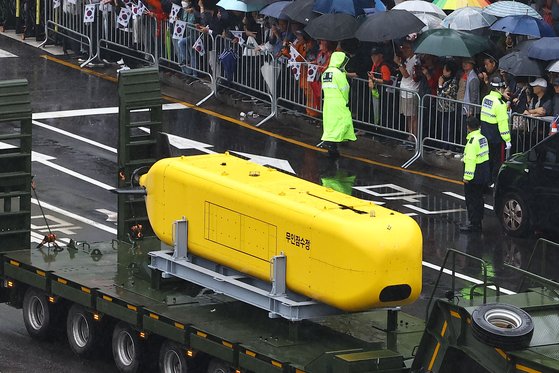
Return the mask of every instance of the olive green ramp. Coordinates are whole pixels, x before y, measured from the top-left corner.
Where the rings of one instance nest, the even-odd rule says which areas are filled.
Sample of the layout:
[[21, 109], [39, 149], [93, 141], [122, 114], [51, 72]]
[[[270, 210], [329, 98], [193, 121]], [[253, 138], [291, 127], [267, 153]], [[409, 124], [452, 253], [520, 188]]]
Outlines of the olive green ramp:
[[30, 235], [31, 197], [31, 147], [32, 117], [28, 85], [27, 80], [0, 81], [0, 239], [2, 252], [25, 249], [29, 249]]
[[[157, 139], [163, 129], [162, 118], [162, 101], [158, 70], [153, 67], [124, 71], [119, 74], [118, 86], [119, 102], [119, 135], [117, 184], [119, 188], [131, 187], [130, 181], [134, 178], [136, 170], [146, 170], [159, 159]], [[118, 239], [123, 240], [128, 240], [128, 235], [138, 238], [139, 232], [144, 236], [152, 236], [153, 232], [148, 220], [143, 196], [131, 194], [118, 194]]]

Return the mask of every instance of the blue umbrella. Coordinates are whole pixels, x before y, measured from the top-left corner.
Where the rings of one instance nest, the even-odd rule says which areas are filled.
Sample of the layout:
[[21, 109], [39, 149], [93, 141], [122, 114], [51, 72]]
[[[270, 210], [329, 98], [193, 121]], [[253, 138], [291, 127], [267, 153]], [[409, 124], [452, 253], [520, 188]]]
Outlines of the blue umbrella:
[[498, 31], [507, 32], [512, 34], [523, 35], [538, 37], [552, 37], [556, 35], [550, 25], [539, 19], [525, 15], [520, 16], [516, 15], [514, 16], [507, 16], [496, 21], [490, 28], [491, 30]]
[[292, 1], [279, 1], [270, 4], [263, 8], [259, 13], [263, 15], [279, 19], [288, 19], [288, 17], [283, 13], [283, 9], [288, 5], [292, 3]]
[[559, 59], [559, 37], [544, 37], [540, 39], [532, 43], [532, 44], [528, 50], [528, 57], [546, 61], [550, 61]]
[[373, 7], [374, 0], [316, 0], [315, 5], [314, 3], [313, 11], [324, 14], [331, 13], [346, 13], [354, 16], [365, 13], [363, 11], [364, 8], [369, 8]]

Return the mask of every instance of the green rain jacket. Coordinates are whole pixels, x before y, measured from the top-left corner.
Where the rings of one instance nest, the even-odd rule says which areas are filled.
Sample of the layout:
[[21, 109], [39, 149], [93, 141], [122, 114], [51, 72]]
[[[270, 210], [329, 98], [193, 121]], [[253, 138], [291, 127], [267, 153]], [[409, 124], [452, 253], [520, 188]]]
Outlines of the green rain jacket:
[[323, 105], [323, 130], [322, 141], [339, 142], [350, 140], [355, 142], [356, 138], [354, 132], [353, 123], [351, 113], [349, 107], [349, 91], [350, 87], [344, 69], [346, 61], [346, 55], [342, 52], [334, 52], [331, 57], [329, 65], [321, 77], [324, 102]]
[[478, 184], [484, 184], [490, 181], [489, 156], [489, 152], [488, 141], [481, 133], [479, 129], [469, 133], [466, 138], [466, 145], [464, 151], [464, 156], [463, 160], [464, 164], [464, 171], [463, 180], [464, 180]]

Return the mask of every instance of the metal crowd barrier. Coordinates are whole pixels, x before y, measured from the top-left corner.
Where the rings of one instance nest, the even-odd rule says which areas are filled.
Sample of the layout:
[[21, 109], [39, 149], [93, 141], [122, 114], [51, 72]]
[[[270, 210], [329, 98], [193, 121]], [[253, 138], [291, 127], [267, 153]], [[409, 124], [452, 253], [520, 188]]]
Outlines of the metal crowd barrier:
[[517, 113], [513, 113], [511, 117], [511, 141], [512, 147], [510, 151], [511, 154], [522, 152], [525, 152], [544, 139], [549, 135], [550, 125], [554, 118], [550, 117], [538, 117], [528, 116]]
[[230, 39], [218, 35], [215, 39], [215, 48], [218, 54], [218, 67], [215, 72], [215, 77], [217, 85], [239, 93], [249, 95], [257, 100], [270, 102], [270, 114], [255, 126], [259, 126], [276, 116], [277, 106], [276, 93], [277, 69], [276, 62], [271, 54], [262, 52], [257, 49], [257, 45], [249, 45], [245, 42], [242, 46]]
[[[420, 96], [415, 92], [396, 87], [396, 79], [392, 79], [393, 85], [375, 84], [374, 91], [369, 88], [368, 81], [360, 78], [355, 78], [350, 81], [351, 88], [350, 93], [350, 106], [355, 122], [362, 124], [365, 130], [373, 135], [395, 140], [405, 145], [413, 146], [414, 155], [401, 166], [405, 168], [409, 167], [414, 161], [420, 157], [421, 141], [423, 129], [421, 125], [422, 117]], [[400, 108], [401, 98], [404, 94], [410, 100], [415, 100], [415, 107]], [[400, 109], [406, 109], [407, 116], [402, 114]]]
[[465, 141], [467, 133], [466, 125], [466, 121], [469, 115], [478, 115], [482, 106], [475, 104], [466, 104], [462, 101], [431, 95], [425, 95], [422, 99], [423, 116], [422, 125], [423, 129], [422, 148], [422, 156], [426, 150], [447, 151], [453, 153], [462, 153], [465, 146]]
[[315, 79], [310, 82], [308, 78], [308, 68], [309, 64], [305, 62], [298, 62], [293, 65], [289, 65], [286, 58], [281, 58], [276, 61], [275, 73], [277, 77], [275, 94], [278, 106], [305, 115], [309, 117], [318, 119], [322, 117], [322, 95], [320, 79], [320, 74], [317, 73]]
[[[83, 23], [83, 12], [84, 8], [81, 0], [77, 0], [77, 4], [72, 4], [67, 0], [61, 0], [61, 6], [54, 8], [54, 1], [47, 1], [44, 8], [45, 20], [45, 39], [38, 47], [42, 47], [49, 41], [49, 34], [58, 34], [78, 44], [75, 47], [86, 53], [88, 57], [79, 67], [83, 67], [97, 57], [97, 49], [95, 44], [98, 39], [99, 23], [97, 19], [92, 23]], [[97, 11], [99, 4], [95, 4]]]
[[[216, 75], [217, 53], [215, 37], [208, 33], [202, 32], [192, 25], [187, 23], [183, 36], [178, 39], [173, 38], [174, 29], [175, 25], [167, 20], [163, 24], [161, 33], [159, 35], [158, 65], [163, 68], [167, 68], [175, 71], [179, 70], [186, 75], [199, 80], [205, 78], [209, 80], [207, 84], [211, 91], [210, 93], [196, 104], [198, 106], [202, 104], [217, 92]], [[196, 51], [193, 47], [200, 37], [202, 45], [200, 52]]]
[[145, 15], [137, 18], [131, 18], [126, 28], [121, 25], [117, 21], [119, 14], [118, 8], [109, 5], [103, 5], [97, 13], [95, 21], [102, 24], [98, 35], [97, 54], [102, 57], [103, 53], [116, 53], [121, 56], [146, 63], [157, 64], [157, 46], [158, 40], [156, 36], [159, 31], [156, 18]]

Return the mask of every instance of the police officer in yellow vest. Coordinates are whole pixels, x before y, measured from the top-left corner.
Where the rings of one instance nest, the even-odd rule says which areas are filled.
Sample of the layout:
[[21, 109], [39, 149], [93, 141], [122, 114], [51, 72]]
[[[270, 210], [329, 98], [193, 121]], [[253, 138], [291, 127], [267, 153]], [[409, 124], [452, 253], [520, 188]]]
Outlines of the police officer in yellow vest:
[[339, 156], [337, 147], [337, 143], [344, 141], [355, 141], [356, 137], [354, 132], [352, 116], [349, 107], [349, 91], [350, 87], [346, 75], [345, 66], [349, 60], [345, 53], [337, 51], [331, 55], [329, 66], [324, 72], [321, 77], [324, 102], [323, 103], [323, 124], [322, 147], [328, 150], [329, 156], [334, 157]]
[[505, 89], [505, 83], [500, 77], [496, 76], [490, 79], [491, 92], [483, 98], [481, 112], [481, 133], [486, 137], [489, 144], [489, 154], [490, 164], [491, 182], [494, 182], [501, 163], [504, 160], [501, 154], [503, 141], [506, 145], [507, 150], [511, 148], [511, 138], [509, 126], [509, 121], [506, 102], [503, 99], [503, 93]]
[[485, 136], [481, 134], [479, 120], [474, 117], [470, 117], [466, 120], [468, 133], [466, 139], [466, 143], [464, 151], [464, 173], [463, 178], [467, 210], [469, 223], [460, 226], [460, 231], [465, 232], [480, 232], [482, 227], [482, 222], [484, 211], [484, 204], [483, 193], [490, 179], [489, 151], [488, 142]]

